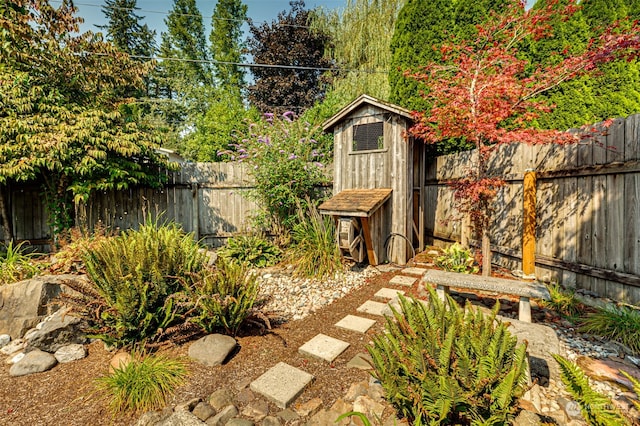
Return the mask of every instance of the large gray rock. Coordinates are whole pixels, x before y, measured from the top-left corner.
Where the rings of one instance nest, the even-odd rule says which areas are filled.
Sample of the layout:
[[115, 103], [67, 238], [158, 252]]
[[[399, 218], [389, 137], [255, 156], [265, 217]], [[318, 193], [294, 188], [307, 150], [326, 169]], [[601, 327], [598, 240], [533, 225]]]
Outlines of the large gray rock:
[[500, 318], [505, 322], [510, 323], [508, 330], [516, 337], [520, 343], [526, 340], [528, 343], [528, 347], [527, 351], [529, 356], [530, 370], [532, 378], [546, 379], [552, 379], [560, 383], [560, 374], [558, 365], [551, 355], [556, 354], [565, 355], [566, 350], [558, 338], [556, 333], [552, 328], [542, 324], [524, 322], [512, 319], [504, 318]]
[[156, 426], [201, 426], [205, 424], [205, 423], [198, 419], [196, 416], [189, 412], [182, 411], [180, 412], [175, 412], [167, 418], [163, 420], [156, 424]]
[[232, 337], [219, 334], [211, 334], [213, 335], [208, 335], [192, 343], [188, 351], [189, 357], [207, 366], [214, 366], [221, 365], [224, 361], [235, 348], [237, 344], [236, 340]]
[[26, 331], [33, 327], [45, 317], [60, 308], [55, 302], [56, 297], [65, 289], [64, 283], [69, 281], [86, 280], [86, 277], [74, 275], [48, 275], [35, 277], [31, 279], [7, 285], [0, 286], [0, 334], [8, 334], [14, 339], [22, 337]]
[[38, 349], [53, 353], [62, 347], [72, 344], [82, 344], [86, 342], [86, 336], [81, 329], [81, 320], [71, 315], [65, 310], [59, 310], [47, 318], [37, 330], [27, 340], [27, 351]]
[[57, 363], [56, 357], [46, 352], [39, 350], [35, 350], [28, 353], [19, 361], [12, 365], [9, 371], [10, 376], [21, 376], [46, 371], [54, 367]]

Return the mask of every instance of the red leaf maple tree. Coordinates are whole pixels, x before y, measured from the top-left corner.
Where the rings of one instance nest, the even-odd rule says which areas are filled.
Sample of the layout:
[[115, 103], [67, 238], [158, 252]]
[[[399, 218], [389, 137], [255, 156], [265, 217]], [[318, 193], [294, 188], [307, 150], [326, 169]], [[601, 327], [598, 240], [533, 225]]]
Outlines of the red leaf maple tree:
[[500, 176], [489, 176], [487, 169], [488, 160], [499, 145], [516, 143], [537, 144], [565, 144], [578, 142], [580, 136], [562, 131], [534, 128], [532, 123], [541, 113], [551, 111], [553, 106], [539, 100], [540, 95], [564, 82], [585, 74], [596, 73], [599, 65], [616, 60], [637, 58], [640, 47], [640, 26], [638, 22], [611, 25], [590, 41], [584, 52], [578, 55], [571, 55], [564, 51], [555, 52], [551, 65], [538, 65], [534, 67], [521, 54], [520, 47], [524, 41], [552, 37], [551, 18], [563, 15], [567, 19], [579, 10], [578, 2], [570, 0], [562, 5], [552, 0], [543, 8], [525, 10], [525, 1], [511, 0], [501, 12], [494, 12], [478, 27], [475, 39], [446, 44], [441, 47], [442, 62], [429, 64], [416, 73], [405, 74], [424, 83], [426, 88], [422, 95], [432, 106], [430, 110], [412, 112], [416, 123], [408, 133], [432, 145], [448, 139], [462, 138], [474, 144], [478, 152], [476, 159], [466, 178], [453, 182], [454, 194], [460, 212], [470, 214], [473, 229], [477, 236], [482, 238], [483, 275], [489, 275], [491, 270], [489, 229], [493, 201], [498, 190], [505, 182]]

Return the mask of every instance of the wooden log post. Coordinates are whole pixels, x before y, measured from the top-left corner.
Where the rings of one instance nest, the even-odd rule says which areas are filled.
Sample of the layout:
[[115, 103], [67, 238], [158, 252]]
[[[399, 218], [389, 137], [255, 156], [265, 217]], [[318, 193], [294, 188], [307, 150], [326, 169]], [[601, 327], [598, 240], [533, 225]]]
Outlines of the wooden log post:
[[535, 246], [536, 224], [536, 172], [531, 169], [527, 169], [524, 174], [523, 197], [523, 224], [522, 247], [522, 265], [524, 276], [531, 276], [535, 275]]

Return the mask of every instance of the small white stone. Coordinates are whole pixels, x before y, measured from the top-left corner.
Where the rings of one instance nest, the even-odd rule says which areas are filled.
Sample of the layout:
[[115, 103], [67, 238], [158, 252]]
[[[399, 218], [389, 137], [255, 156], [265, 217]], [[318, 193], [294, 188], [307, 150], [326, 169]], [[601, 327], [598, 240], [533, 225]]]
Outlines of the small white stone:
[[8, 358], [6, 362], [8, 364], [14, 364], [18, 362], [23, 358], [24, 358], [25, 354], [24, 352], [19, 352]]
[[5, 355], [11, 355], [21, 350], [26, 346], [26, 342], [22, 339], [16, 339], [3, 347], [3, 348], [0, 349], [0, 353], [4, 354]]
[[1, 335], [0, 336], [0, 348], [2, 348], [8, 344], [9, 344], [11, 340], [11, 336], [7, 334], [3, 334]]
[[59, 363], [66, 363], [74, 361], [85, 358], [87, 354], [86, 348], [80, 344], [69, 344], [71, 345], [64, 346], [58, 349], [54, 354], [54, 356]]
[[[25, 334], [23, 338], [25, 339], [23, 340], [28, 340], [40, 330], [36, 325], [36, 328], [29, 329]], [[38, 326], [39, 326], [45, 323], [39, 323]], [[41, 326], [40, 328], [42, 328]]]

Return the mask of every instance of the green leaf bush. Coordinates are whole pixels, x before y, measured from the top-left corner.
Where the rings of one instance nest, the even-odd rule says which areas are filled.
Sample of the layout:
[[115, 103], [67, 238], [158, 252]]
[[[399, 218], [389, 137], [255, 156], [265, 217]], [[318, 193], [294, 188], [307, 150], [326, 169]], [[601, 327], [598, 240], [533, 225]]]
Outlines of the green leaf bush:
[[115, 368], [112, 373], [96, 379], [97, 388], [105, 395], [109, 402], [109, 406], [113, 414], [128, 411], [138, 413], [151, 410], [164, 408], [167, 398], [174, 392], [176, 388], [184, 383], [187, 372], [186, 362], [160, 355], [140, 355], [134, 353], [132, 359], [120, 368]]
[[485, 315], [468, 304], [463, 310], [449, 297], [446, 302], [440, 301], [434, 291], [430, 288], [430, 302], [426, 304], [414, 299], [400, 298], [401, 311], [393, 310], [393, 318], [387, 318], [385, 332], [374, 337], [373, 345], [368, 348], [375, 370], [374, 376], [380, 380], [388, 400], [413, 425], [423, 425], [454, 424], [458, 425], [507, 424], [513, 415], [518, 397], [525, 391], [527, 369], [525, 344], [517, 345], [517, 339], [508, 332], [506, 325], [495, 320], [500, 305], [496, 304], [490, 315]]
[[444, 250], [444, 254], [435, 259], [435, 265], [446, 271], [473, 274], [477, 273], [480, 269], [474, 265], [475, 260], [470, 250], [457, 243], [455, 243]]
[[266, 237], [259, 235], [238, 235], [228, 239], [226, 245], [219, 249], [217, 253], [219, 257], [224, 259], [248, 264], [254, 267], [261, 268], [274, 265], [279, 261], [281, 254], [281, 250], [274, 244], [269, 241]]

